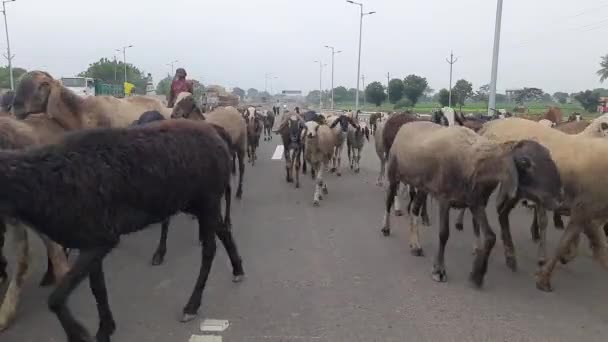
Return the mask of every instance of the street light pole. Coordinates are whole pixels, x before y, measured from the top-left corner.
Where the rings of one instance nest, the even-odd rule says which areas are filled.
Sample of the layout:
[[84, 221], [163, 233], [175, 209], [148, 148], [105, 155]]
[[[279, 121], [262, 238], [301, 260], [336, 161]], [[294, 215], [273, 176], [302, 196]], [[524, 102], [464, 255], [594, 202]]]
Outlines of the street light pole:
[[7, 54], [5, 57], [7, 58], [8, 62], [9, 75], [10, 83], [11, 90], [14, 90], [14, 81], [12, 67], [12, 60], [14, 56], [12, 54], [11, 56], [10, 45], [8, 28], [6, 12], [6, 8], [5, 6], [7, 2], [13, 2], [16, 0], [3, 0], [2, 3], [2, 7], [3, 5], [2, 11], [4, 16], [5, 26], [6, 35], [7, 47]]
[[174, 63], [180, 62], [177, 60], [173, 60], [175, 61], [170, 61], [172, 62], [166, 64], [169, 66], [171, 66], [171, 75], [174, 75]]
[[332, 46], [327, 46], [327, 45], [324, 47], [331, 49], [332, 56], [331, 63], [332, 70], [331, 75], [331, 108], [333, 111], [334, 107], [334, 59], [335, 54], [341, 53], [343, 51], [335, 51], [335, 48]]
[[364, 15], [369, 15], [377, 13], [373, 11], [365, 13], [363, 11], [363, 4], [361, 3], [350, 0], [345, 0], [349, 3], [360, 6], [360, 22], [359, 39], [358, 56], [357, 79], [357, 90], [355, 98], [355, 113], [359, 108], [359, 89], [360, 75], [361, 55], [362, 32], [362, 25]]
[[328, 64], [324, 64], [320, 61], [315, 61], [315, 63], [319, 63], [320, 70], [319, 79], [319, 97], [320, 95], [319, 103], [320, 107], [319, 109], [321, 112], [322, 106], [322, 72], [323, 66], [325, 66]]
[[[124, 81], [126, 84], [127, 80], [127, 71], [126, 54], [126, 49], [129, 48], [133, 47], [133, 45], [128, 45], [130, 46], [126, 46], [122, 47], [123, 58], [124, 68]], [[118, 50], [116, 51], [121, 51], [119, 50]]]
[[490, 88], [489, 100], [488, 115], [493, 115], [492, 110], [496, 110], [496, 93], [497, 73], [498, 61], [500, 38], [501, 23], [502, 13], [503, 0], [497, 0], [497, 7], [495, 29], [492, 66]]

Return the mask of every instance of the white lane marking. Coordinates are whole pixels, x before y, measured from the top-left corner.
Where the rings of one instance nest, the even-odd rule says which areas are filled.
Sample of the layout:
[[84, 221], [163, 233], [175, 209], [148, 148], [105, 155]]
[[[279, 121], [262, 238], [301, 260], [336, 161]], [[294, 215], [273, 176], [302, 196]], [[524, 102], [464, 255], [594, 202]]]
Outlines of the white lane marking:
[[188, 342], [222, 342], [222, 336], [212, 335], [192, 335], [189, 340]]
[[282, 145], [277, 145], [277, 146], [274, 153], [272, 157], [272, 160], [278, 160], [282, 159], [284, 151], [284, 146]]
[[200, 326], [201, 331], [206, 332], [212, 331], [216, 332], [220, 332], [223, 331], [228, 328], [229, 324], [228, 320], [208, 319], [204, 319]]

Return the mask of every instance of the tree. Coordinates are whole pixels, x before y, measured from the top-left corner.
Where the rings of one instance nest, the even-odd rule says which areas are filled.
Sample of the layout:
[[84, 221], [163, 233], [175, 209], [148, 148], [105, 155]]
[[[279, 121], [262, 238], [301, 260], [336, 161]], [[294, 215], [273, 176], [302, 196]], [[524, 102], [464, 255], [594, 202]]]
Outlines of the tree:
[[414, 106], [415, 106], [419, 98], [421, 97], [428, 85], [427, 79], [413, 74], [408, 76], [404, 80], [404, 96], [410, 100]]
[[474, 101], [482, 102], [486, 102], [486, 104], [489, 100], [489, 88], [490, 88], [489, 84], [485, 84], [485, 85], [480, 86], [478, 90], [474, 93], [472, 97]]
[[243, 98], [244, 98], [246, 94], [244, 90], [238, 87], [234, 87], [236, 88], [233, 88], [232, 93], [233, 95], [237, 96], [242, 99]]
[[473, 95], [472, 83], [469, 82], [463, 79], [457, 81], [452, 90], [453, 103], [461, 105], [460, 107], [464, 106], [465, 101]]
[[367, 101], [375, 104], [376, 106], [380, 106], [382, 102], [386, 100], [385, 88], [383, 86], [380, 82], [372, 82], [366, 87], [365, 94]]
[[[6, 89], [10, 89], [10, 78], [9, 73], [8, 66], [4, 67], [0, 67], [0, 88]], [[16, 86], [20, 77], [27, 72], [27, 70], [22, 68], [17, 67], [13, 67], [13, 74], [14, 84], [16, 88]]]
[[311, 104], [318, 104], [320, 99], [319, 98], [320, 94], [319, 90], [312, 90], [314, 91], [310, 91], [306, 97], [307, 102]]
[[600, 82], [604, 82], [607, 78], [608, 80], [608, 55], [604, 55], [606, 56], [602, 56], [601, 59], [600, 63], [601, 69], [598, 70], [597, 73], [600, 77]]
[[541, 101], [544, 103], [552, 103], [553, 101], [553, 99], [551, 95], [547, 93], [544, 93], [541, 98]]
[[[348, 101], [355, 101], [356, 97], [357, 90], [354, 88], [350, 88], [348, 91]], [[359, 98], [362, 99], [364, 95], [364, 92], [360, 90], [359, 93]]]
[[403, 97], [404, 85], [402, 80], [400, 79], [391, 79], [388, 85], [388, 91], [390, 103], [395, 104], [400, 101]]
[[156, 94], [168, 96], [169, 95], [172, 79], [171, 75], [167, 75], [167, 76], [158, 82], [156, 89]]
[[587, 112], [596, 112], [599, 104], [599, 100], [600, 96], [599, 93], [589, 90], [575, 94], [574, 99], [578, 101]]
[[247, 91], [247, 97], [251, 98], [255, 98], [257, 97], [259, 93], [257, 89], [253, 88], [249, 88]]
[[[81, 77], [90, 77], [99, 79], [106, 83], [117, 84], [122, 84], [124, 81], [124, 66], [123, 62], [115, 62], [104, 57], [98, 61], [90, 64], [86, 70], [77, 75]], [[146, 81], [144, 72], [139, 69], [132, 64], [127, 63], [127, 81], [135, 85], [134, 93], [141, 94], [145, 93]]]
[[334, 88], [334, 101], [337, 103], [348, 101], [348, 97], [349, 97], [348, 91], [345, 87], [341, 86]]
[[565, 104], [567, 101], [569, 97], [568, 93], [562, 92], [555, 92], [553, 95], [554, 100], [561, 104]]
[[504, 94], [502, 94], [496, 93], [496, 97], [495, 99], [496, 103], [506, 103], [507, 101], [507, 96]]
[[448, 90], [444, 88], [439, 91], [437, 96], [437, 100], [440, 104], [443, 107], [447, 107], [449, 104], [449, 92]]
[[597, 88], [592, 91], [597, 93], [601, 96], [599, 97], [608, 97], [608, 89], [604, 88]]
[[544, 93], [542, 89], [536, 88], [527, 88], [527, 87], [522, 89], [514, 91], [514, 97], [517, 104], [524, 105], [525, 102], [537, 100], [541, 99]]
[[397, 109], [410, 108], [413, 106], [410, 100], [406, 98], [403, 98], [395, 104], [394, 109]]

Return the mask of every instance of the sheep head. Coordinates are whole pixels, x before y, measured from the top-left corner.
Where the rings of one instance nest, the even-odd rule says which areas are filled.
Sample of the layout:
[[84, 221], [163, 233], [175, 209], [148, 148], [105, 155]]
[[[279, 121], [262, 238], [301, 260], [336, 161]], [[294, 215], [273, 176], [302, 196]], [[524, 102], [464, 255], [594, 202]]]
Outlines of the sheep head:
[[177, 100], [172, 110], [171, 118], [175, 119], [176, 118], [189, 118], [192, 113], [197, 111], [199, 107], [197, 107], [193, 95], [187, 95]]
[[559, 208], [564, 199], [561, 180], [559, 172], [555, 163], [551, 157], [548, 149], [536, 141], [530, 140], [523, 140], [516, 142], [506, 142], [510, 163], [513, 168], [508, 170], [509, 176], [506, 181], [501, 182], [501, 194], [498, 202], [499, 208], [504, 202], [506, 196], [512, 197], [513, 193], [518, 193], [522, 197], [539, 203], [546, 208], [550, 210], [555, 210]]
[[604, 138], [608, 137], [608, 122], [601, 122], [598, 126], [599, 135], [603, 138]]
[[31, 71], [24, 74], [21, 78], [17, 86], [14, 97], [12, 107], [17, 118], [20, 119], [25, 119], [29, 114], [46, 112], [52, 88], [61, 87], [58, 81], [54, 80], [50, 74], [42, 71]]

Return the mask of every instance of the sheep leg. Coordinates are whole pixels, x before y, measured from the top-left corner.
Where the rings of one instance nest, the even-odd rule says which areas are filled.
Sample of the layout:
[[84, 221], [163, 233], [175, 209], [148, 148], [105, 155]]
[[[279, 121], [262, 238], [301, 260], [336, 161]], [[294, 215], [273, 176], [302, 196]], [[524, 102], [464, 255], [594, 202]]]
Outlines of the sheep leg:
[[[352, 171], [354, 168], [354, 160], [351, 156], [351, 148], [349, 145], [347, 148], [347, 156], [349, 161], [349, 165]], [[353, 151], [352, 151], [353, 153], [355, 152]]]
[[98, 342], [110, 342], [110, 336], [116, 331], [116, 325], [108, 301], [108, 296], [103, 269], [102, 259], [94, 263], [93, 263], [89, 277], [90, 288], [96, 301], [99, 319], [99, 325], [96, 337]]
[[585, 226], [584, 232], [590, 242], [590, 246], [593, 252], [594, 259], [599, 262], [604, 269], [608, 270], [608, 248], [606, 236], [605, 231], [604, 233], [603, 228], [595, 224], [589, 224]]
[[57, 283], [69, 271], [69, 267], [67, 259], [68, 254], [68, 250], [59, 245], [51, 240], [43, 234], [39, 234], [45, 245], [47, 252], [47, 270], [41, 281], [40, 286], [48, 286]]
[[484, 277], [487, 271], [489, 257], [496, 241], [496, 235], [490, 226], [485, 211], [485, 206], [479, 205], [471, 208], [471, 211], [476, 220], [479, 224], [483, 232], [483, 251], [477, 254], [473, 265], [473, 269], [470, 275], [469, 280], [479, 289], [483, 284]]
[[378, 186], [382, 186], [385, 173], [386, 160], [384, 158], [380, 158], [380, 169], [376, 185]]
[[430, 219], [427, 210], [427, 197], [429, 197], [425, 195], [424, 200], [421, 205], [421, 213], [422, 221], [423, 225], [428, 226], [426, 227], [430, 226]]
[[569, 223], [561, 237], [557, 248], [554, 257], [549, 259], [545, 265], [536, 273], [536, 285], [539, 290], [547, 292], [552, 292], [551, 279], [553, 271], [558, 261], [563, 259], [570, 251], [571, 246], [574, 242], [575, 238], [579, 236], [584, 226], [576, 217], [572, 216]]
[[164, 260], [166, 253], [166, 246], [168, 234], [170, 219], [168, 218], [162, 221], [161, 226], [161, 236], [156, 250], [153, 255], [151, 263], [154, 267], [162, 264]]
[[299, 177], [300, 163], [300, 156], [301, 152], [299, 148], [296, 148], [294, 151], [295, 155], [294, 160], [295, 158], [295, 166], [294, 170], [295, 174], [295, 187], [298, 188], [300, 187]]
[[242, 187], [243, 183], [243, 178], [245, 169], [244, 156], [244, 152], [241, 148], [237, 151], [239, 166], [239, 183], [237, 189], [236, 196], [237, 200], [242, 198], [243, 191]]
[[285, 147], [284, 152], [285, 163], [286, 175], [286, 182], [289, 183], [293, 182], [292, 176], [292, 172], [290, 151], [289, 147]]
[[546, 229], [548, 224], [548, 220], [546, 210], [538, 204], [536, 206], [536, 219], [538, 227], [538, 234], [539, 234], [537, 254], [537, 262], [539, 266], [543, 265], [546, 261], [547, 252], [546, 241]]
[[[501, 235], [504, 247], [504, 252], [506, 265], [513, 271], [517, 271], [517, 262], [515, 252], [514, 244], [512, 238], [510, 227], [509, 216], [511, 212], [516, 205], [519, 199], [508, 199], [504, 204], [500, 211], [498, 217], [501, 230]], [[480, 237], [479, 236], [479, 228], [477, 228], [476, 236]]]
[[339, 146], [336, 151], [337, 153], [336, 162], [337, 160], [336, 170], [336, 174], [337, 176], [341, 176], [341, 157], [343, 146], [343, 144]]
[[413, 206], [412, 213], [410, 216], [410, 224], [409, 245], [411, 254], [415, 256], [423, 256], [423, 251], [420, 245], [419, 238], [419, 228], [418, 221], [420, 217], [422, 203], [426, 200], [427, 194], [421, 191], [417, 191]]
[[533, 208], [533, 215], [534, 213], [532, 224], [530, 228], [530, 230], [533, 242], [538, 243], [539, 243], [540, 239], [540, 233], [538, 221], [538, 205], [534, 205]]
[[561, 216], [559, 212], [557, 210], [553, 212], [553, 217], [554, 225], [556, 229], [563, 230], [564, 228], [564, 224]]
[[5, 223], [3, 219], [0, 219], [0, 286], [8, 279], [8, 275], [6, 271], [7, 267], [7, 261], [3, 253], [4, 244], [5, 244], [6, 227]]
[[27, 230], [24, 226], [19, 223], [11, 226], [13, 227], [14, 242], [17, 252], [17, 268], [10, 282], [0, 309], [0, 331], [5, 330], [14, 319], [16, 314], [17, 308], [19, 301], [23, 283], [25, 280], [29, 266], [30, 258], [30, 249]]
[[[325, 196], [326, 195], [328, 194], [328, 190], [327, 183], [321, 178], [322, 179], [321, 184], [322, 182], [321, 188], [322, 186], [322, 192]], [[324, 169], [326, 170], [328, 167], [328, 162], [324, 162]], [[323, 199], [323, 197], [319, 197], [322, 199]]]
[[447, 275], [445, 267], [445, 247], [446, 247], [450, 232], [449, 229], [449, 215], [450, 207], [448, 202], [442, 200], [439, 203], [439, 229], [440, 227], [439, 236], [439, 248], [435, 257], [434, 263], [431, 276], [434, 281], [439, 282], [447, 282]]
[[473, 216], [472, 219], [472, 224], [474, 236], [473, 249], [473, 255], [477, 255], [478, 253], [482, 251], [483, 247], [482, 248], [483, 244], [481, 237], [481, 233], [479, 224]]
[[399, 181], [391, 181], [386, 192], [385, 203], [385, 211], [383, 219], [383, 227], [381, 230], [384, 236], [389, 236], [391, 228], [390, 227], [390, 214], [391, 208], [395, 202], [395, 198], [397, 197], [397, 193], [399, 185]]
[[199, 274], [193, 291], [186, 305], [183, 310], [183, 315], [179, 322], [188, 322], [195, 318], [198, 310], [201, 304], [202, 297], [202, 293], [205, 287], [216, 252], [216, 242], [215, 240], [217, 220], [219, 208], [217, 208], [219, 203], [213, 203], [211, 210], [205, 213], [205, 216], [200, 215], [198, 216], [199, 226], [199, 231], [203, 231], [203, 238], [202, 259]]
[[301, 142], [300, 147], [302, 158], [302, 174], [306, 174], [307, 172], [307, 164], [305, 154], [305, 144]]
[[457, 215], [455, 226], [456, 230], [461, 231], [463, 231], [464, 227], [463, 223], [464, 219], [464, 215], [466, 210], [466, 208], [462, 208], [464, 209], [459, 209], [458, 216]]
[[[48, 304], [49, 308], [58, 318], [70, 342], [77, 341], [84, 341], [88, 342], [93, 340], [85, 327], [75, 319], [67, 306], [67, 300], [75, 288], [90, 274], [95, 273], [97, 277], [99, 276], [97, 263], [100, 263], [114, 246], [105, 246], [91, 249], [81, 249], [77, 259], [72, 268], [59, 283], [48, 299]], [[99, 308], [103, 303], [103, 299], [97, 289], [93, 292]], [[106, 317], [100, 316], [100, 324], [103, 319], [107, 323]]]
[[[395, 212], [395, 216], [403, 216], [403, 212], [401, 208], [401, 200], [399, 196], [399, 191], [398, 191], [400, 186], [398, 182], [397, 185], [397, 190], [395, 193], [394, 202]], [[409, 205], [408, 207], [408, 214], [409, 212]]]
[[233, 272], [233, 282], [241, 282], [244, 276], [244, 271], [242, 265], [242, 259], [238, 253], [238, 249], [232, 234], [229, 229], [221, 229], [216, 232], [216, 234], [222, 243], [229, 257], [232, 266]]
[[313, 202], [313, 206], [315, 207], [319, 207], [320, 205], [320, 201], [322, 198], [321, 194], [321, 190], [323, 185], [323, 171], [324, 171], [322, 166], [319, 165], [314, 168], [316, 171], [315, 192], [314, 191]]

